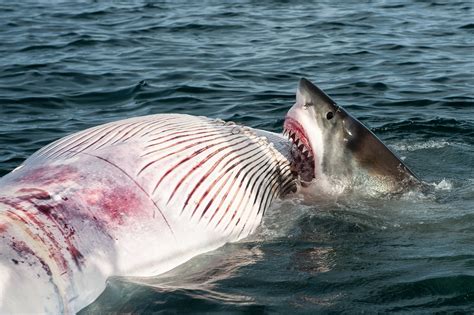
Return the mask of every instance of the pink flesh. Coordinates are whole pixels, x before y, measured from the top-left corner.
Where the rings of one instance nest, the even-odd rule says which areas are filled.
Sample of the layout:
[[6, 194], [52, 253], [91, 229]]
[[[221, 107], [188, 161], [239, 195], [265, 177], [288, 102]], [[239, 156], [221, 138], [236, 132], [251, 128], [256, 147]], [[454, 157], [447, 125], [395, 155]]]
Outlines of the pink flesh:
[[311, 153], [314, 157], [314, 153], [310, 145], [303, 127], [302, 126], [299, 122], [292, 118], [288, 116], [286, 116], [284, 124], [284, 129], [288, 131], [295, 133], [297, 137], [300, 141]]

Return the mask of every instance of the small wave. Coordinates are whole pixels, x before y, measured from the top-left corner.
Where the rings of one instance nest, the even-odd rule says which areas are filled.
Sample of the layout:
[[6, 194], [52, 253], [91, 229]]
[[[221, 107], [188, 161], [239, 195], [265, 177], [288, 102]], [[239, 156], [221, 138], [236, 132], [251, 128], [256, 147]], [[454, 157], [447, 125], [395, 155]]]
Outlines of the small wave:
[[81, 12], [72, 16], [72, 18], [83, 19], [94, 19], [99, 18], [108, 14], [112, 12], [111, 11], [103, 10], [95, 10], [97, 11]]
[[381, 8], [386, 9], [400, 9], [405, 7], [405, 4], [394, 4], [390, 5], [386, 4], [388, 5], [382, 5]]
[[191, 23], [184, 23], [186, 24], [168, 25], [157, 25], [141, 27], [136, 29], [129, 30], [130, 33], [135, 34], [139, 34], [154, 33], [162, 31], [168, 33], [195, 32], [215, 32], [228, 31], [241, 30], [245, 28], [244, 26], [237, 24], [213, 24]]
[[405, 48], [407, 47], [403, 45], [390, 43], [391, 44], [382, 44], [375, 47], [382, 50], [400, 50]]
[[37, 45], [29, 45], [25, 47], [20, 48], [17, 52], [25, 52], [37, 50], [56, 50], [60, 49], [64, 47], [64, 44], [39, 44]]
[[42, 113], [45, 108], [50, 109], [54, 109], [54, 108], [58, 109], [63, 108], [65, 104], [64, 100], [58, 97], [54, 96], [28, 96], [14, 99], [10, 98], [0, 98], [0, 105], [5, 109], [10, 107], [14, 107], [21, 106], [24, 110], [27, 106], [30, 108], [37, 108], [42, 110]]
[[[357, 88], [361, 88], [370, 87], [374, 89], [374, 90], [383, 91], [388, 90], [389, 88], [386, 83], [380, 82], [370, 83], [368, 82], [360, 81], [349, 85], [349, 86], [353, 86]], [[353, 91], [350, 95], [354, 95]]]
[[[392, 310], [405, 310], [409, 308], [418, 307], [417, 302], [423, 306], [429, 306], [433, 307], [444, 302], [445, 299], [449, 299], [458, 296], [467, 297], [466, 290], [472, 283], [474, 276], [458, 274], [460, 275], [449, 275], [424, 279], [408, 282], [402, 282], [389, 285], [375, 295], [370, 298], [379, 303], [391, 303], [396, 300], [399, 305]], [[425, 298], [424, 300], [420, 298]], [[424, 301], [426, 305], [422, 301]]]
[[452, 118], [437, 118], [428, 120], [421, 118], [414, 118], [407, 120], [384, 124], [382, 127], [372, 128], [376, 134], [389, 133], [412, 133], [416, 132], [418, 136], [425, 135], [441, 137], [447, 138], [455, 136], [459, 138], [467, 139], [471, 138], [473, 134], [471, 122], [465, 119], [459, 118], [456, 119]]
[[141, 91], [145, 89], [148, 85], [147, 81], [141, 79], [141, 81], [133, 85], [119, 88], [114, 90], [109, 90], [105, 91], [101, 90], [90, 91], [83, 93], [77, 93], [61, 96], [66, 100], [76, 104], [83, 104], [96, 103], [100, 101], [104, 104], [114, 104], [120, 102], [128, 102], [136, 94]]

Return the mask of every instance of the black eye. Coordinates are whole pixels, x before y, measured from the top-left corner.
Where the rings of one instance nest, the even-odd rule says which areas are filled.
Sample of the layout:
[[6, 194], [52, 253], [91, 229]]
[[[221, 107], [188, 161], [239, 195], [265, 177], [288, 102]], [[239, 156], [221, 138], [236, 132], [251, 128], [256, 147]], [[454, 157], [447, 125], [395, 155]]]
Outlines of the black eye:
[[329, 120], [333, 118], [334, 117], [334, 113], [332, 112], [328, 112], [326, 115], [327, 120]]

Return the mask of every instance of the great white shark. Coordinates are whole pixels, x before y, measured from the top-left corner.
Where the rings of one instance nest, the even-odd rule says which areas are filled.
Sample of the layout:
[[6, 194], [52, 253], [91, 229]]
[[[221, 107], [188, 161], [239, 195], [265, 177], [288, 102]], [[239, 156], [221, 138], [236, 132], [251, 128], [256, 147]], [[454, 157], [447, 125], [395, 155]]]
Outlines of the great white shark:
[[306, 178], [306, 180], [316, 182], [318, 188], [334, 193], [355, 189], [362, 189], [366, 192], [382, 193], [387, 192], [393, 193], [402, 192], [421, 183], [417, 176], [409, 169], [397, 155], [393, 152], [368, 128], [339, 105], [320, 89], [309, 81], [303, 78], [299, 83], [296, 95], [296, 102], [287, 114], [284, 124], [284, 133], [289, 136], [301, 149], [309, 151], [313, 161], [310, 173], [314, 176]]
[[287, 114], [282, 135], [209, 118], [175, 114], [162, 114], [139, 117], [108, 123], [64, 137], [39, 150], [13, 171], [0, 179], [0, 313], [75, 313], [94, 301], [105, 288], [107, 278], [114, 276], [155, 276], [167, 271], [200, 254], [246, 237], [256, 230], [273, 199], [287, 196], [311, 182], [352, 177], [360, 173], [375, 179], [376, 184], [395, 191], [406, 182], [416, 179], [411, 171], [366, 128], [309, 81], [302, 79], [297, 90], [297, 102]]

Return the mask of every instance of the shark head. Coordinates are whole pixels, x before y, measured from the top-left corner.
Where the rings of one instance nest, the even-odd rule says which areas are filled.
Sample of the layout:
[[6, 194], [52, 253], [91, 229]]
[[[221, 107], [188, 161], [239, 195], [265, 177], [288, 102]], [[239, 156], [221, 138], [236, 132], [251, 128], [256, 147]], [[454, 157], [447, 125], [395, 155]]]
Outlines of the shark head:
[[[320, 89], [304, 78], [299, 81], [296, 97], [296, 102], [287, 114], [284, 125], [284, 133], [288, 135], [297, 148], [300, 156], [307, 157], [306, 162], [311, 161], [312, 181], [323, 183], [327, 186], [337, 186], [339, 191], [343, 191], [357, 187], [370, 187], [377, 191], [390, 192], [399, 191], [417, 181], [416, 177], [394, 153], [364, 125], [345, 110]], [[307, 181], [310, 177], [307, 171], [299, 173], [306, 174], [302, 180]]]

